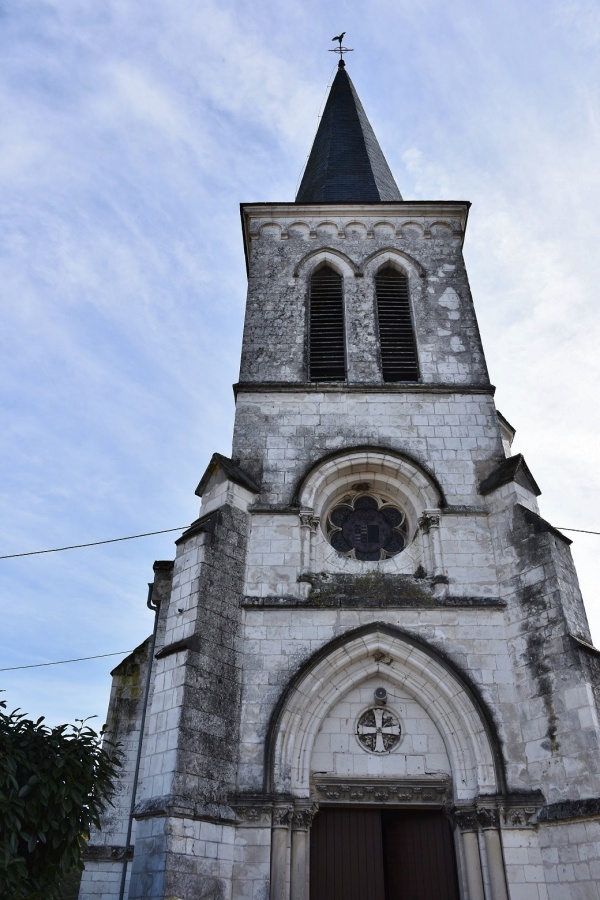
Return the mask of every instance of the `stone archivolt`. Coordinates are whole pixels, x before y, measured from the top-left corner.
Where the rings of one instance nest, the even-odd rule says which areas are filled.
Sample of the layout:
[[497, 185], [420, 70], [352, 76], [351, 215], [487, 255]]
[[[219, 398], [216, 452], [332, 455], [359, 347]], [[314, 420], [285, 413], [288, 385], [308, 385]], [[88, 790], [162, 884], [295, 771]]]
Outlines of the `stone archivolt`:
[[456, 796], [459, 800], [475, 799], [479, 794], [496, 794], [498, 787], [493, 750], [480, 712], [458, 678], [423, 648], [415, 645], [398, 632], [376, 626], [359, 634], [349, 634], [346, 641], [333, 647], [329, 653], [321, 654], [288, 691], [275, 725], [271, 777], [272, 783], [300, 798], [311, 795], [311, 759], [313, 747], [322, 722], [334, 701], [379, 672], [381, 652], [392, 661], [385, 669], [385, 679], [413, 697], [427, 713], [442, 735], [450, 761]]

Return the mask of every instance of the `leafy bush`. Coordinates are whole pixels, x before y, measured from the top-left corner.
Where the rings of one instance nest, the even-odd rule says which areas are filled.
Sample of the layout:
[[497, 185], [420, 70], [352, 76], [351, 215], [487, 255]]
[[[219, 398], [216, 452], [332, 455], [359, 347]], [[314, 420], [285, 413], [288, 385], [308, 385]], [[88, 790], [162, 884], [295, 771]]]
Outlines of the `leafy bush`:
[[59, 881], [70, 871], [83, 868], [82, 855], [92, 825], [99, 827], [99, 816], [108, 803], [120, 762], [117, 746], [102, 741], [102, 736], [80, 720], [78, 726], [64, 725], [51, 728], [43, 724], [43, 717], [34, 722], [18, 711], [6, 713], [6, 703], [0, 700], [0, 897], [16, 900], [53, 900], [60, 897]]

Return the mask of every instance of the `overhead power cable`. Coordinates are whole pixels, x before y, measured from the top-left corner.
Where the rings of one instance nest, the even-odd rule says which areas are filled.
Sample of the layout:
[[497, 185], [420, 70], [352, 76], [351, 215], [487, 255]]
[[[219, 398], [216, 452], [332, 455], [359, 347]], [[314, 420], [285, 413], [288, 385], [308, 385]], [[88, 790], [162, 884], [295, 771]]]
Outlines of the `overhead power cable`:
[[26, 665], [2, 668], [0, 668], [0, 672], [11, 671], [62, 664], [108, 657], [118, 655], [128, 654], [134, 651], [130, 650], [125, 651], [121, 651], [79, 658], [35, 664]]
[[597, 535], [599, 536], [600, 532], [587, 530], [570, 528], [558, 527], [558, 530], [564, 531], [568, 531], [582, 533]]
[[[0, 560], [24, 557], [28, 556], [59, 552], [96, 546], [135, 539], [178, 531], [185, 531], [189, 526], [187, 525], [180, 527], [160, 530], [98, 541], [47, 549], [17, 553], [13, 554], [0, 555]], [[600, 535], [600, 531], [596, 531], [556, 526], [558, 530], [575, 532], [596, 535]]]
[[28, 556], [57, 552], [61, 552], [67, 550], [77, 549], [129, 540], [166, 533], [185, 530], [188, 525], [177, 528], [172, 528], [155, 531], [116, 538], [55, 548], [24, 552], [13, 554], [9, 554], [0, 556], [0, 560]]

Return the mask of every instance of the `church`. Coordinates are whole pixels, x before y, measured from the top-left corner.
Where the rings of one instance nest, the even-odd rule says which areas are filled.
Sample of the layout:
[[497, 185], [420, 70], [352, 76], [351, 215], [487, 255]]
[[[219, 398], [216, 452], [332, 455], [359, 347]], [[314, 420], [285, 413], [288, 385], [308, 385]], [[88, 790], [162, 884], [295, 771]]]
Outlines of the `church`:
[[403, 200], [341, 57], [295, 202], [242, 203], [241, 217], [248, 276], [248, 294], [231, 458], [214, 453], [198, 485], [200, 515], [176, 542], [175, 560], [156, 561], [147, 604], [156, 612], [154, 634], [115, 669], [108, 719], [109, 736], [121, 743], [125, 765], [101, 828], [90, 839], [79, 900], [503, 900], [600, 900], [600, 655], [592, 643], [567, 537], [540, 516], [536, 482], [522, 455], [510, 455], [514, 429], [495, 406], [462, 253], [470, 203]]

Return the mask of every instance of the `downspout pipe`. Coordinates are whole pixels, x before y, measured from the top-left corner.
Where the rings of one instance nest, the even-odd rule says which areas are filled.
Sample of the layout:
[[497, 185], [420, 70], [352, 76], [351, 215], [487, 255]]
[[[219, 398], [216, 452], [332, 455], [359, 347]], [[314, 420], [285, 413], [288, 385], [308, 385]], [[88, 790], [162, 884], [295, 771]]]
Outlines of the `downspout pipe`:
[[[155, 617], [150, 649], [140, 725], [132, 789], [131, 800], [125, 844], [126, 854], [130, 846], [133, 824], [140, 767], [148, 701], [149, 697], [153, 662], [154, 658], [159, 616], [160, 602], [153, 601], [154, 584], [149, 582], [148, 587], [147, 607], [155, 612]], [[128, 864], [129, 860], [124, 858], [118, 900], [123, 900], [125, 889]]]

